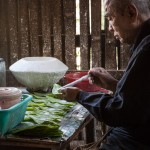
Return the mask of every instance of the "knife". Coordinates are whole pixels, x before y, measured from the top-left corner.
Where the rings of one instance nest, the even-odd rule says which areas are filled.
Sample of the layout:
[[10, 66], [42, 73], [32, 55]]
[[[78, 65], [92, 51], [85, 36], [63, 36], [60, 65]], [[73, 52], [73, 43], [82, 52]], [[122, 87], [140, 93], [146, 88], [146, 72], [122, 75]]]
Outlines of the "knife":
[[78, 83], [87, 79], [88, 79], [89, 75], [85, 75], [80, 78], [70, 83], [65, 85], [60, 88], [59, 89], [58, 91], [62, 91], [60, 90], [67, 88], [68, 87], [72, 87]]

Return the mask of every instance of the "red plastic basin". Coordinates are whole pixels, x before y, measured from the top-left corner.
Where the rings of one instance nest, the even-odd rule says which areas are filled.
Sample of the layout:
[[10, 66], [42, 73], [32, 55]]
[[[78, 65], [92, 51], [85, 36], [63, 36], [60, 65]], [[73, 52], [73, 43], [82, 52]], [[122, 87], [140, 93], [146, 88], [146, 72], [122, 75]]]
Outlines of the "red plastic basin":
[[[85, 80], [81, 82], [76, 84], [75, 87], [77, 87], [84, 91], [91, 92], [99, 92], [108, 93], [108, 92], [107, 90], [95, 85], [96, 84], [90, 84], [88, 79]], [[65, 83], [67, 84], [72, 82], [82, 77], [83, 76], [88, 74], [88, 72], [70, 72], [72, 73], [67, 73], [64, 78], [65, 79]]]

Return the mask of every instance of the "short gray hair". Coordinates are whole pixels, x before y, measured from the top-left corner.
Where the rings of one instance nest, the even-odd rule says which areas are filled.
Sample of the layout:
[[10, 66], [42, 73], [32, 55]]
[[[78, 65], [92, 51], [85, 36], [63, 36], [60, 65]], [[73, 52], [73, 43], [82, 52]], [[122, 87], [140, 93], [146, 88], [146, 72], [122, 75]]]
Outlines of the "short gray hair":
[[116, 8], [117, 11], [121, 11], [122, 12], [124, 10], [125, 6], [131, 3], [133, 3], [137, 8], [139, 12], [140, 13], [146, 15], [150, 15], [150, 0], [107, 0], [107, 4], [111, 5], [115, 8], [114, 9]]

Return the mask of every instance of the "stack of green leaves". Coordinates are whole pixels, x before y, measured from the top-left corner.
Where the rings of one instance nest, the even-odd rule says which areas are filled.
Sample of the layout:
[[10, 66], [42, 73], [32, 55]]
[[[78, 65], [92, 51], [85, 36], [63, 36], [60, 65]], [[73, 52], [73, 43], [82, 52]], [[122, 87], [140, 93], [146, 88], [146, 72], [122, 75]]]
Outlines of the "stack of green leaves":
[[20, 124], [12, 130], [12, 133], [16, 135], [32, 137], [37, 137], [41, 138], [46, 137], [58, 137], [62, 135], [62, 131], [60, 130], [61, 120], [66, 114], [75, 104], [75, 103], [68, 102], [64, 100], [59, 100], [61, 99], [56, 98], [56, 94], [50, 93], [40, 93], [34, 92], [36, 93], [32, 93], [33, 98], [31, 102], [29, 102], [25, 116], [25, 117], [22, 123]]

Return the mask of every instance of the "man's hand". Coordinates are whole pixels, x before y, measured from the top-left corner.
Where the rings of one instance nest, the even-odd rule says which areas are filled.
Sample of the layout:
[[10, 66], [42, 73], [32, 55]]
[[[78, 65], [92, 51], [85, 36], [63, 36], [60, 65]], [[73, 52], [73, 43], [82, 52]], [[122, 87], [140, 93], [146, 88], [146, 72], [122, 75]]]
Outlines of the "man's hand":
[[114, 92], [116, 89], [116, 87], [118, 80], [117, 80], [108, 73], [104, 68], [99, 67], [97, 68], [93, 68], [90, 70], [89, 71], [89, 76], [90, 74], [89, 81], [91, 84], [95, 84], [103, 88], [110, 90]]
[[69, 101], [67, 102], [71, 102], [75, 101], [75, 100], [77, 96], [77, 95], [81, 90], [75, 87], [66, 87], [68, 88], [64, 88], [59, 91], [60, 92], [62, 93], [62, 97], [63, 99]]

